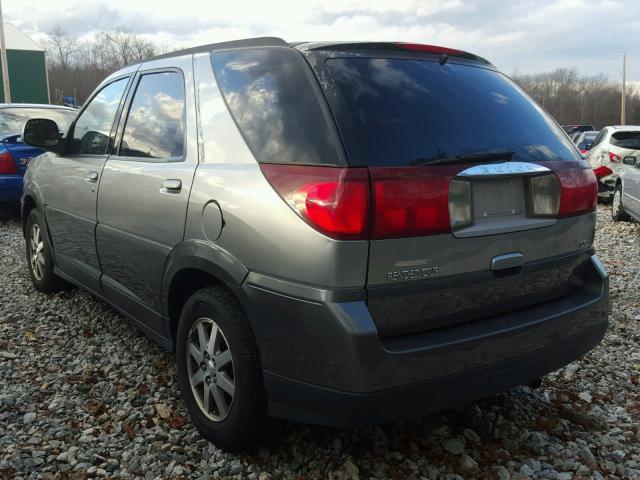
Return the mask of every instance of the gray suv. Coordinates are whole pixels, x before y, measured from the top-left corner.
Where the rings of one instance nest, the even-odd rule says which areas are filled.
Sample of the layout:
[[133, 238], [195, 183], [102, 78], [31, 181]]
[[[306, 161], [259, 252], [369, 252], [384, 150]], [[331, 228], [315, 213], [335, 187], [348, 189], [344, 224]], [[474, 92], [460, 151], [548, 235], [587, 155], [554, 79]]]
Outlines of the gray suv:
[[459, 50], [407, 43], [288, 43], [276, 38], [260, 38], [204, 46], [154, 58], [114, 73], [99, 86], [63, 137], [51, 120], [33, 119], [24, 127], [24, 141], [49, 150], [31, 163], [26, 176], [22, 206], [27, 257], [34, 288], [51, 293], [71, 282], [103, 298], [166, 349], [176, 352], [177, 370], [185, 403], [199, 432], [224, 449], [242, 448], [259, 437], [269, 416], [329, 425], [371, 424], [417, 417], [521, 384], [534, 384], [541, 376], [585, 354], [601, 340], [607, 328], [608, 278], [593, 249], [597, 189], [594, 174], [560, 128], [509, 79], [484, 59]]

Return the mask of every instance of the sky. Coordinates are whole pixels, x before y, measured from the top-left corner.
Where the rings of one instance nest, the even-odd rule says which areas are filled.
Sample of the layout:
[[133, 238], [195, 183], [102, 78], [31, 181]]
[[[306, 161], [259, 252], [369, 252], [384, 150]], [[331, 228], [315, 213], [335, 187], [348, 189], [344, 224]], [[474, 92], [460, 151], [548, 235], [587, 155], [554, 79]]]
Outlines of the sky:
[[15, 25], [38, 41], [56, 26], [62, 26], [68, 34], [82, 38], [90, 37], [94, 32], [115, 27], [124, 27], [157, 43], [178, 48], [254, 36], [275, 35], [288, 41], [325, 40], [401, 41], [442, 45], [469, 51], [486, 58], [506, 73], [536, 73], [563, 67], [576, 67], [581, 74], [590, 75], [604, 73], [615, 81], [621, 78], [622, 51], [627, 51], [628, 80], [640, 82], [640, 0], [399, 0], [387, 1], [333, 0], [289, 1], [267, 0], [260, 1], [140, 0], [56, 0], [50, 3], [39, 0], [2, 0], [4, 21]]

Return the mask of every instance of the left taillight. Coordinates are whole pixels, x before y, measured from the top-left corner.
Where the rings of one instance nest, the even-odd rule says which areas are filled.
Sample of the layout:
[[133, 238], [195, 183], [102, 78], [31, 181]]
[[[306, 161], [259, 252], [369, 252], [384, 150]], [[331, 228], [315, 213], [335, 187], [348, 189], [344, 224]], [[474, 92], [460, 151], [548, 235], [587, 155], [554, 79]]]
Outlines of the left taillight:
[[317, 167], [311, 166], [274, 164], [262, 164], [261, 168], [266, 178], [276, 191], [300, 217], [317, 230], [332, 238], [344, 240], [359, 240], [368, 238], [369, 201], [370, 195], [368, 172], [366, 168]]
[[12, 156], [8, 151], [3, 151], [5, 152], [0, 152], [0, 174], [14, 174], [18, 173], [16, 164]]
[[621, 157], [618, 155], [612, 152], [609, 152], [609, 158], [612, 163], [618, 163], [621, 161]]

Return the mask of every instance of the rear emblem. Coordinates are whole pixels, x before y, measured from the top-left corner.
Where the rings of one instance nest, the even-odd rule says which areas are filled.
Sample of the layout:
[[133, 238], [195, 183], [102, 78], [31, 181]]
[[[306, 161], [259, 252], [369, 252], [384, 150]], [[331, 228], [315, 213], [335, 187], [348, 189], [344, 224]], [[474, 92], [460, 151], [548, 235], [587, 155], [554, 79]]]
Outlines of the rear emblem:
[[[428, 259], [418, 259], [416, 260], [401, 261], [395, 262], [395, 266], [401, 268], [397, 270], [387, 272], [387, 281], [401, 281], [416, 280], [435, 277], [439, 275], [439, 266], [427, 265], [431, 261]], [[413, 268], [405, 268], [407, 267], [415, 267]]]

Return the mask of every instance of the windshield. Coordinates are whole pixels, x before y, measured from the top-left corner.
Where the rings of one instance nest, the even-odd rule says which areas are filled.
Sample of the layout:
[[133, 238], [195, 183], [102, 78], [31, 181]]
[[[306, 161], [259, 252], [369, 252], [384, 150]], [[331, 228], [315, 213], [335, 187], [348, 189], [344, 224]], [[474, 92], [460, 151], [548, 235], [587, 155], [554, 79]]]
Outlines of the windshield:
[[627, 131], [625, 132], [619, 132], [612, 134], [610, 143], [615, 146], [622, 148], [635, 149], [640, 149], [640, 131]]
[[450, 63], [442, 65], [437, 62], [423, 60], [384, 58], [333, 58], [325, 62], [335, 82], [337, 95], [328, 95], [352, 163], [373, 166], [426, 165], [447, 159], [489, 151], [511, 151], [514, 160], [535, 161], [558, 160], [580, 160], [579, 154], [564, 133], [549, 116], [504, 75], [489, 69]]
[[43, 118], [55, 121], [62, 133], [65, 133], [76, 114], [74, 110], [47, 108], [15, 107], [17, 108], [8, 108], [0, 109], [0, 135], [17, 134], [21, 134], [23, 127], [27, 120], [34, 118]]

